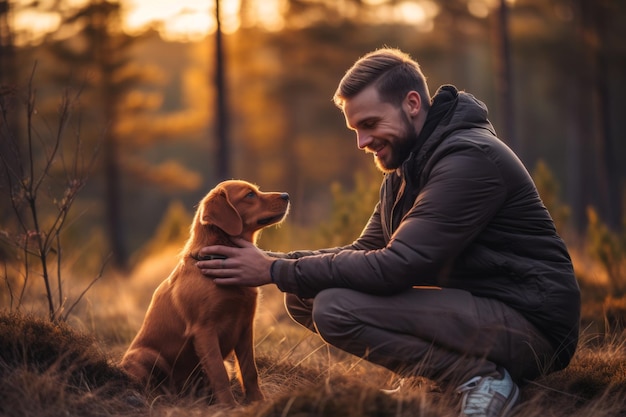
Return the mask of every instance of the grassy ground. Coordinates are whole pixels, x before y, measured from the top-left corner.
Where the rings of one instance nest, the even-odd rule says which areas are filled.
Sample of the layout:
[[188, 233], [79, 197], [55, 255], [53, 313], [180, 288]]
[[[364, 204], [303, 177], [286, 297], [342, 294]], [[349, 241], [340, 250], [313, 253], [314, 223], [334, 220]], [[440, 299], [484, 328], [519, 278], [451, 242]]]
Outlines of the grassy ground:
[[[164, 416], [302, 417], [325, 416], [341, 417], [394, 416], [456, 416], [459, 398], [455, 393], [442, 391], [431, 381], [421, 378], [407, 379], [401, 389], [393, 394], [381, 392], [398, 386], [398, 378], [390, 372], [328, 347], [316, 336], [293, 324], [284, 313], [281, 294], [269, 287], [263, 289], [256, 325], [256, 347], [262, 387], [267, 401], [226, 409], [210, 404], [210, 398], [197, 394], [183, 396], [152, 396], [133, 386], [116, 365], [139, 326], [153, 290], [171, 267], [168, 261], [158, 262], [154, 258], [137, 269], [131, 278], [112, 279], [98, 284], [67, 325], [55, 326], [34, 316], [5, 313], [0, 315], [0, 416]], [[582, 283], [584, 299], [584, 329], [577, 354], [568, 369], [545, 376], [522, 388], [522, 402], [515, 410], [514, 416], [594, 417], [626, 416], [626, 345], [623, 324], [626, 317], [626, 299], [610, 300], [601, 284]], [[175, 258], [161, 254], [158, 259], [166, 260]]]

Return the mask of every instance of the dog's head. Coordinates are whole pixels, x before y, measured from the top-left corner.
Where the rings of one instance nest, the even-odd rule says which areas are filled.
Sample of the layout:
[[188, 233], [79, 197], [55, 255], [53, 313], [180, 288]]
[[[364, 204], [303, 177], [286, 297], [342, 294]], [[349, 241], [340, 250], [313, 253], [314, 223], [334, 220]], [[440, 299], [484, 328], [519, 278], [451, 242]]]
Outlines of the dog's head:
[[239, 236], [254, 243], [259, 230], [267, 226], [279, 223], [285, 218], [289, 208], [289, 194], [279, 192], [261, 192], [257, 186], [245, 181], [237, 180], [228, 180], [219, 184], [204, 197], [199, 206], [196, 219], [203, 226], [212, 225], [220, 229], [230, 236]]

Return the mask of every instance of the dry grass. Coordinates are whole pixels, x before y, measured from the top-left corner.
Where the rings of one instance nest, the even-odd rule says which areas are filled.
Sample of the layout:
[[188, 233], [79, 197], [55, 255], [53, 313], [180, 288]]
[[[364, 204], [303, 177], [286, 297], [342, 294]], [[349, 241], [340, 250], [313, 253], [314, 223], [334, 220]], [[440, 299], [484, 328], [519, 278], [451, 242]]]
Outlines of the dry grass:
[[[287, 318], [282, 305], [282, 296], [276, 289], [264, 288], [257, 317], [256, 349], [265, 402], [226, 409], [211, 404], [210, 398], [198, 393], [184, 396], [153, 396], [134, 386], [118, 368], [117, 363], [140, 324], [152, 291], [167, 274], [175, 257], [172, 250], [167, 255], [151, 258], [137, 268], [132, 278], [109, 277], [94, 288], [68, 325], [55, 326], [34, 316], [7, 314], [0, 315], [0, 416], [118, 416], [279, 417], [455, 416], [458, 398], [454, 393], [442, 391], [432, 382], [421, 378], [408, 379], [399, 391], [393, 394], [382, 393], [381, 388], [394, 388], [399, 379], [388, 371], [328, 347], [316, 336], [294, 324]], [[622, 325], [626, 316], [626, 299], [609, 299], [598, 283], [583, 286], [586, 304], [584, 321], [586, 329], [581, 338], [580, 348], [571, 364], [566, 370], [548, 375], [522, 388], [523, 403], [516, 408], [514, 416], [595, 417], [626, 416], [626, 344]]]

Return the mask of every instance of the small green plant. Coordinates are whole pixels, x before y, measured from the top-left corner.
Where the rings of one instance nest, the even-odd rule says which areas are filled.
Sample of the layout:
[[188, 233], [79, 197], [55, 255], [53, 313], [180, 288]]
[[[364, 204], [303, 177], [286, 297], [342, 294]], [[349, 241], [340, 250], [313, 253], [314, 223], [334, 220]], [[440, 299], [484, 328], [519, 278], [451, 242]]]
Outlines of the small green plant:
[[16, 109], [9, 104], [20, 96], [15, 92], [0, 95], [0, 139], [5, 143], [0, 154], [0, 191], [10, 207], [4, 215], [0, 238], [5, 244], [5, 258], [2, 278], [8, 291], [9, 311], [19, 311], [24, 303], [31, 280], [40, 279], [44, 289], [49, 319], [53, 321], [64, 321], [85, 293], [101, 275], [102, 270], [70, 307], [63, 290], [62, 271], [63, 259], [62, 234], [67, 225], [71, 208], [79, 192], [83, 188], [94, 163], [96, 152], [89, 159], [85, 159], [78, 129], [70, 129], [73, 114], [81, 92], [64, 91], [58, 107], [58, 124], [52, 127], [39, 113], [36, 102], [36, 93], [33, 82], [36, 65], [31, 74], [23, 101], [26, 112], [25, 128], [23, 133], [13, 129]]
[[596, 260], [597, 260], [606, 272], [611, 294], [617, 296], [626, 294], [626, 274], [624, 270], [624, 265], [626, 262], [626, 232], [618, 233], [614, 232], [600, 219], [598, 214], [593, 207], [588, 207], [587, 211], [588, 219], [587, 238], [589, 254]]

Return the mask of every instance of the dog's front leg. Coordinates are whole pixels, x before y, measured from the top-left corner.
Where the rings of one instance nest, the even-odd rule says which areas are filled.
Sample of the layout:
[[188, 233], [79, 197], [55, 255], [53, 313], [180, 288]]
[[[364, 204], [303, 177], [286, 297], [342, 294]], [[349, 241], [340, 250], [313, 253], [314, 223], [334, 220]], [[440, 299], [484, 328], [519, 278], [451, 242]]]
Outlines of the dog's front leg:
[[252, 324], [245, 327], [235, 347], [235, 351], [240, 370], [241, 378], [247, 401], [259, 401], [265, 399], [259, 386], [259, 382], [258, 373], [255, 362], [253, 339], [253, 330]]
[[194, 338], [194, 347], [209, 381], [209, 384], [217, 403], [225, 405], [235, 405], [236, 403], [230, 387], [230, 380], [224, 364], [218, 338], [216, 334], [207, 334], [205, 329], [205, 334], [197, 334]]

